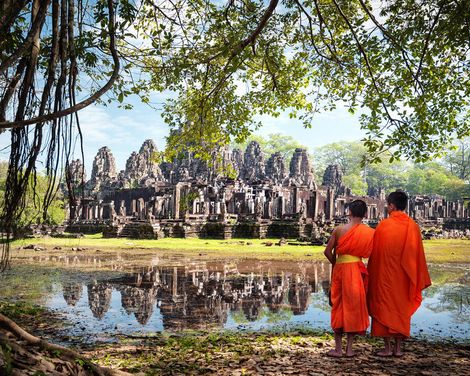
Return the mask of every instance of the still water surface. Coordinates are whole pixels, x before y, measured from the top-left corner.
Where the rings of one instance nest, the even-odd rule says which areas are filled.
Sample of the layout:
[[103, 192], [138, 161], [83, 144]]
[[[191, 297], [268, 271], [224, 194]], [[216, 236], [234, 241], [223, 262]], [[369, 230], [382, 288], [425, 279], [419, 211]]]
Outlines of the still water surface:
[[[190, 260], [149, 260], [148, 266], [137, 266], [115, 267], [116, 272], [80, 271], [76, 268], [88, 264], [98, 266], [111, 260], [97, 257], [73, 257], [63, 256], [54, 258], [46, 257], [37, 257], [31, 260], [39, 269], [42, 264], [54, 265], [57, 277], [51, 284], [50, 290], [41, 297], [42, 304], [63, 314], [73, 325], [69, 331], [70, 335], [101, 339], [117, 334], [146, 333], [168, 331], [222, 329], [244, 330], [275, 329], [302, 326], [321, 329], [329, 329], [330, 309], [328, 302], [328, 292], [331, 274], [331, 265], [320, 261], [304, 262], [255, 261], [222, 262], [205, 262]], [[467, 265], [431, 265], [430, 270], [434, 285], [425, 291], [423, 304], [412, 319], [412, 335], [432, 339], [452, 339], [464, 342], [470, 340], [470, 273]]]

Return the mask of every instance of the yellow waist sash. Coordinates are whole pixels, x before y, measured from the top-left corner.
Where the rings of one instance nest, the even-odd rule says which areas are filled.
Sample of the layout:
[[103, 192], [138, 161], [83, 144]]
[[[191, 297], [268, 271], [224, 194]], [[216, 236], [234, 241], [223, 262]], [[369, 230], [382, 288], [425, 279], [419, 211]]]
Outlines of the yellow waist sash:
[[340, 254], [342, 255], [338, 255], [338, 257], [336, 261], [337, 264], [345, 263], [349, 263], [362, 261], [362, 258], [360, 257], [355, 256], [347, 254]]

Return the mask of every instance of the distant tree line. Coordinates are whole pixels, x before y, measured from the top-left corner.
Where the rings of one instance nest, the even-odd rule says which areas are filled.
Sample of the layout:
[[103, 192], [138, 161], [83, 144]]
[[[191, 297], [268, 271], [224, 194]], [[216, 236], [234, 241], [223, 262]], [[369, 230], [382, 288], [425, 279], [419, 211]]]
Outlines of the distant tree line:
[[[452, 200], [470, 196], [470, 187], [469, 183], [470, 171], [470, 137], [448, 147], [441, 159], [420, 163], [416, 163], [400, 160], [386, 160], [373, 164], [364, 164], [364, 157], [368, 151], [361, 141], [344, 141], [327, 144], [310, 151], [317, 180], [320, 184], [326, 167], [331, 164], [336, 164], [340, 166], [343, 172], [343, 181], [345, 185], [351, 188], [353, 193], [359, 195], [365, 195], [382, 189], [388, 192], [397, 189], [404, 189], [410, 194], [437, 194], [445, 196]], [[266, 136], [252, 136], [244, 143], [233, 146], [244, 149], [250, 141], [258, 141], [266, 157], [275, 152], [281, 152], [286, 159], [287, 165], [295, 149], [300, 147], [306, 148], [292, 137], [277, 133]]]
[[382, 189], [388, 192], [397, 189], [404, 189], [410, 194], [437, 194], [445, 196], [451, 200], [459, 199], [470, 196], [469, 172], [470, 166], [470, 137], [446, 149], [442, 157], [431, 161], [416, 163], [401, 160], [385, 161], [374, 164], [362, 164], [366, 150], [360, 141], [339, 142], [333, 143], [317, 148], [313, 154], [317, 174], [323, 173], [325, 167], [329, 164], [339, 164], [343, 171], [345, 185], [350, 186], [354, 194], [363, 195]]

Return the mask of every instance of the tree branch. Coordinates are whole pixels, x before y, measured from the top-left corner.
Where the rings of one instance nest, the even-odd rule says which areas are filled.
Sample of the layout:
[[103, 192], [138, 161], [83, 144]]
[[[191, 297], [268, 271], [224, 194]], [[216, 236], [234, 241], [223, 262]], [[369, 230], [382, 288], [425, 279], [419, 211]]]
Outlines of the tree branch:
[[364, 59], [366, 66], [372, 81], [373, 86], [376, 92], [380, 99], [381, 104], [387, 116], [392, 123], [396, 123], [396, 119], [391, 116], [387, 107], [382, 98], [382, 94], [378, 86], [367, 55], [350, 21], [346, 16], [336, 0], [332, 0], [338, 10], [340, 14], [348, 26], [355, 40], [359, 50]]
[[278, 0], [271, 0], [268, 6], [256, 28], [249, 36], [238, 44], [232, 52], [227, 61], [223, 69], [224, 76], [212, 90], [208, 93], [206, 97], [209, 97], [219, 90], [222, 85], [233, 73], [233, 71], [228, 74], [228, 77], [226, 74], [233, 59], [246, 48], [249, 44], [253, 43], [265, 27], [268, 21], [272, 15], [275, 9], [278, 4]]
[[3, 73], [7, 69], [12, 66], [12, 64], [18, 60], [32, 44], [36, 36], [42, 28], [46, 14], [46, 12], [50, 2], [50, 0], [42, 1], [39, 8], [38, 13], [25, 40], [21, 46], [6, 59], [0, 64], [0, 73]]
[[422, 67], [424, 60], [424, 58], [428, 49], [429, 44], [431, 35], [439, 19], [443, 6], [444, 5], [441, 5], [438, 10], [438, 12], [435, 17], [428, 34], [427, 34], [423, 48], [418, 68], [416, 73], [416, 77], [418, 78], [421, 72]]
[[[315, 42], [313, 34], [313, 18], [306, 10], [302, 5], [299, 0], [294, 0], [302, 13], [307, 17], [309, 25], [309, 33], [311, 42], [314, 49], [317, 54], [321, 57], [327, 60], [332, 61], [340, 65], [344, 65], [338, 58], [335, 52], [331, 48], [329, 44], [325, 42], [322, 36], [323, 41], [325, 44], [331, 55], [331, 57], [326, 56], [325, 54], [321, 53], [318, 47]], [[320, 30], [322, 30], [323, 17], [317, 8], [317, 12], [319, 16], [320, 22]]]
[[[84, 357], [74, 350], [48, 342], [29, 333], [23, 329], [12, 320], [0, 313], [0, 326], [7, 329], [17, 337], [31, 345], [36, 346], [44, 350], [49, 351], [59, 352], [62, 357], [74, 362], [78, 359], [82, 359]], [[130, 376], [129, 373], [99, 366], [92, 363], [88, 363], [95, 373], [102, 376]]]
[[418, 75], [415, 75], [409, 63], [408, 53], [396, 40], [380, 22], [376, 18], [369, 9], [363, 0], [359, 0], [360, 3], [363, 9], [369, 17], [373, 23], [377, 26], [386, 38], [388, 39], [401, 51], [406, 67], [413, 77], [416, 83], [423, 92], [424, 88], [419, 80]]

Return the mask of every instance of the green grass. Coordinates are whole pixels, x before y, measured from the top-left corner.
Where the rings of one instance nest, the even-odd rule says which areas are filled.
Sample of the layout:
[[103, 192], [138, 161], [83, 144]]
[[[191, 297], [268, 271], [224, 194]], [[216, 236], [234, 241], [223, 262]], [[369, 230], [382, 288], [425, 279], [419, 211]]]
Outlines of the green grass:
[[28, 302], [14, 302], [0, 301], [0, 313], [6, 316], [15, 321], [17, 321], [25, 318], [25, 316], [33, 317], [37, 317], [37, 316], [45, 313], [46, 309], [38, 305]]
[[[96, 235], [88, 235], [83, 238], [47, 238], [15, 240], [12, 244], [14, 248], [24, 247], [29, 244], [34, 244], [45, 247], [49, 250], [55, 247], [61, 247], [63, 252], [69, 252], [74, 247], [86, 248], [87, 253], [98, 250], [105, 251], [118, 251], [127, 250], [137, 255], [156, 252], [164, 254], [204, 257], [204, 259], [220, 258], [237, 259], [247, 258], [251, 259], [294, 260], [300, 260], [323, 259], [323, 253], [324, 247], [309, 245], [305, 246], [293, 245], [277, 246], [278, 239], [230, 239], [232, 240], [167, 238], [156, 240], [143, 240], [120, 238], [103, 238], [100, 233]], [[428, 262], [439, 263], [470, 263], [470, 240], [450, 239], [448, 240], [425, 240], [424, 245]], [[266, 246], [266, 242], [272, 242], [273, 246]], [[22, 249], [23, 254], [29, 252]], [[13, 255], [18, 255], [17, 250]], [[28, 251], [32, 254], [36, 251]]]
[[16, 266], [12, 269], [8, 269], [0, 273], [0, 304], [2, 299], [15, 301], [20, 300], [24, 302], [38, 302], [47, 294], [53, 291], [54, 284], [58, 279], [60, 274], [55, 268], [37, 268], [25, 265], [26, 266]]
[[441, 239], [437, 240], [425, 240], [424, 245], [427, 261], [435, 263], [470, 263], [470, 240], [458, 239]]
[[[205, 239], [195, 239], [167, 238], [156, 240], [144, 240], [120, 238], [104, 238], [100, 234], [96, 235], [87, 235], [83, 238], [47, 238], [15, 240], [12, 244], [14, 248], [22, 247], [33, 244], [51, 249], [58, 246], [69, 250], [73, 247], [85, 248], [89, 250], [130, 250], [137, 254], [152, 251], [159, 251], [166, 253], [200, 256], [213, 257], [272, 259], [288, 259], [323, 257], [324, 247], [320, 246], [276, 245], [279, 239], [233, 239], [229, 240]], [[272, 242], [273, 246], [266, 246], [266, 242]]]
[[[383, 344], [382, 340], [375, 338], [358, 336], [355, 340], [354, 348], [358, 355], [355, 359], [339, 360], [328, 359], [324, 353], [334, 345], [333, 334], [307, 328], [302, 329], [284, 330], [277, 332], [235, 332], [225, 331], [214, 333], [168, 335], [163, 333], [149, 338], [140, 337], [134, 344], [124, 343], [109, 344], [92, 351], [93, 360], [99, 364], [118, 368], [133, 372], [141, 372], [148, 375], [203, 374], [238, 375], [255, 374], [312, 374], [321, 370], [327, 374], [371, 374], [380, 370], [380, 374], [396, 374], [403, 370], [403, 365], [394, 360], [385, 363], [387, 368], [382, 368], [383, 359], [372, 356]], [[443, 356], [437, 354], [452, 354], [447, 358], [460, 362], [464, 361], [466, 354], [458, 344], [446, 343], [441, 344], [412, 340], [406, 343], [407, 358], [417, 354], [416, 360], [406, 360], [405, 368], [414, 363], [419, 364], [409, 373], [414, 374], [421, 367], [420, 360], [427, 356], [427, 363], [434, 356]], [[456, 374], [446, 369], [445, 374]], [[446, 364], [444, 359], [441, 364]]]

